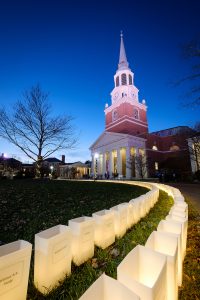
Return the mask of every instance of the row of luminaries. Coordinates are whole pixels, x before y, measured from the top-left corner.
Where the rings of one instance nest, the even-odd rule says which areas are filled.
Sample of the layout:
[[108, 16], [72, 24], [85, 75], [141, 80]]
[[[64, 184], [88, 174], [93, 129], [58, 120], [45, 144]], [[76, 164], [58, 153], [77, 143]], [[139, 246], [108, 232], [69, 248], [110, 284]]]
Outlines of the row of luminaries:
[[109, 277], [104, 274], [96, 280], [93, 284], [84, 294], [79, 300], [109, 300], [113, 299], [118, 300], [159, 300], [163, 299], [170, 300], [174, 300], [178, 299], [178, 288], [182, 283], [182, 265], [186, 252], [187, 229], [188, 221], [188, 206], [184, 201], [184, 199], [179, 190], [163, 185], [158, 185], [174, 198], [174, 204], [165, 220], [160, 221], [156, 231], [152, 232], [144, 246], [138, 245], [126, 256], [117, 269], [117, 280]]
[[[34, 264], [34, 281], [35, 285], [42, 293], [46, 294], [62, 280], [66, 275], [70, 275], [71, 271], [71, 265], [72, 259], [77, 266], [94, 256], [94, 244], [103, 249], [114, 243], [116, 237], [121, 237], [125, 234], [126, 230], [145, 216], [157, 200], [159, 192], [158, 188], [155, 188], [144, 195], [132, 200], [128, 203], [124, 203], [116, 206], [110, 209], [94, 213], [92, 217], [82, 217], [70, 220], [68, 226], [60, 225], [50, 228], [35, 235]], [[25, 241], [20, 240], [15, 242], [0, 246], [0, 300], [26, 300], [32, 245]]]
[[[158, 196], [158, 188], [154, 188], [150, 192], [131, 201], [101, 212], [94, 213], [92, 218], [88, 217], [77, 218], [69, 221], [69, 226], [59, 225], [39, 233], [35, 237], [35, 256], [34, 277], [35, 285], [41, 292], [46, 293], [57, 284], [60, 279], [64, 278], [65, 275], [71, 273], [71, 262], [72, 258], [76, 265], [79, 265], [94, 255], [94, 243], [101, 248], [106, 248], [114, 242], [115, 236], [120, 237], [134, 224], [138, 222], [140, 218], [144, 217], [157, 200]], [[26, 299], [26, 294], [31, 251], [32, 246], [27, 242], [23, 241], [19, 241], [6, 245], [0, 247], [0, 261], [1, 265], [0, 284], [0, 295], [2, 300], [7, 299], [12, 299], [21, 300]]]

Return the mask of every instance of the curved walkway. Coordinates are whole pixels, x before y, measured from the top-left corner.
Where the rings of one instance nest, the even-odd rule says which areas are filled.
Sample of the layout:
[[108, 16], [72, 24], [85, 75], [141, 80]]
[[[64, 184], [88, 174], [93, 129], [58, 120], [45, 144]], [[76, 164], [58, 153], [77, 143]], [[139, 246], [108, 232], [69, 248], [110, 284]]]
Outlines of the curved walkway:
[[190, 200], [193, 205], [195, 206], [199, 213], [200, 213], [200, 184], [195, 184], [179, 183], [175, 183], [171, 184], [172, 183], [168, 184], [179, 189], [185, 198]]

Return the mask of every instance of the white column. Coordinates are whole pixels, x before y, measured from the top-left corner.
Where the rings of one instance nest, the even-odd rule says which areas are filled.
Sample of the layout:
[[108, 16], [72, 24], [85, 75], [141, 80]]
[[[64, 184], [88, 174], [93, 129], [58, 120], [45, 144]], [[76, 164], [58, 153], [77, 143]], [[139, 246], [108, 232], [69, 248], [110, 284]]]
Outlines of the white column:
[[103, 153], [103, 160], [102, 164], [103, 162], [102, 171], [103, 174], [102, 174], [104, 178], [104, 175], [106, 171], [106, 153]]
[[117, 151], [117, 171], [119, 175], [122, 175], [122, 160], [120, 150], [120, 148], [118, 148]]
[[129, 179], [131, 178], [131, 171], [130, 156], [130, 147], [126, 147], [126, 178]]
[[113, 160], [112, 149], [109, 153], [109, 167], [110, 179], [112, 177], [113, 169]]

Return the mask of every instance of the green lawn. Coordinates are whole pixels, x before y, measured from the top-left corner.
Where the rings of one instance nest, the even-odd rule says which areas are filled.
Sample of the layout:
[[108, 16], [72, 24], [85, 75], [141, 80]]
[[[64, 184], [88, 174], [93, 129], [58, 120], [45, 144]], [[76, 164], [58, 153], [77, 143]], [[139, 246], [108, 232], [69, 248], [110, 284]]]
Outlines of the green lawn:
[[[58, 224], [66, 224], [69, 219], [83, 215], [90, 215], [94, 212], [105, 208], [109, 208], [119, 203], [125, 202], [142, 194], [148, 191], [147, 189], [128, 185], [98, 182], [48, 181], [32, 180], [6, 181], [0, 181], [0, 208], [1, 214], [0, 225], [1, 231], [0, 236], [0, 240], [4, 242], [10, 242], [19, 239], [24, 239], [33, 243], [35, 233]], [[34, 288], [33, 281], [33, 261], [32, 259], [28, 293], [28, 299], [36, 299], [40, 300], [44, 299], [59, 300], [78, 299], [89, 286], [104, 272], [110, 276], [116, 278], [116, 269], [118, 265], [131, 249], [138, 244], [144, 244], [151, 232], [156, 229], [158, 224], [161, 219], [165, 218], [173, 202], [172, 198], [168, 197], [167, 194], [161, 191], [158, 202], [150, 212], [148, 216], [144, 218], [130, 230], [126, 234], [123, 238], [118, 240], [111, 246], [104, 250], [95, 247], [95, 257], [79, 267], [72, 266], [72, 273], [70, 277], [65, 279], [60, 285], [47, 296], [43, 296]]]
[[6, 243], [14, 241], [19, 239], [23, 239], [34, 243], [34, 234], [58, 224], [67, 224], [70, 219], [84, 215], [90, 216], [93, 212], [108, 208], [120, 203], [128, 201], [148, 191], [146, 188], [138, 187], [133, 187], [129, 185], [98, 182], [54, 181], [41, 180], [0, 180], [0, 210], [1, 214], [0, 223], [0, 241]]

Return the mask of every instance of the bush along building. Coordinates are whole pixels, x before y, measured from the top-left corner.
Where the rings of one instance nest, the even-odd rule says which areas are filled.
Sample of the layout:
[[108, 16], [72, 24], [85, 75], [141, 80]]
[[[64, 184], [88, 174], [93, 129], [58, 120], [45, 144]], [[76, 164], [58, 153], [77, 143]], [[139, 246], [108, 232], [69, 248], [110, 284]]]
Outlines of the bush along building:
[[111, 178], [115, 177], [122, 178], [135, 178], [158, 177], [167, 179], [177, 179], [181, 177], [187, 177], [191, 172], [191, 165], [187, 139], [194, 134], [193, 130], [186, 126], [180, 126], [151, 133], [149, 134], [147, 118], [147, 108], [145, 100], [139, 101], [138, 89], [135, 85], [134, 78], [134, 74], [130, 68], [127, 59], [123, 39], [123, 35], [121, 34], [120, 50], [118, 68], [114, 77], [114, 87], [111, 93], [111, 105], [105, 104], [105, 130], [90, 147], [92, 159], [92, 167], [91, 171], [94, 177], [100, 177]]

